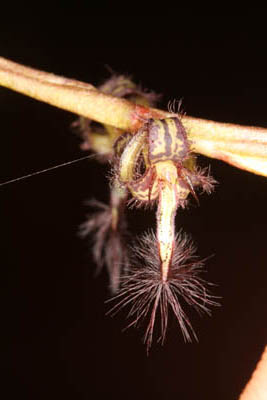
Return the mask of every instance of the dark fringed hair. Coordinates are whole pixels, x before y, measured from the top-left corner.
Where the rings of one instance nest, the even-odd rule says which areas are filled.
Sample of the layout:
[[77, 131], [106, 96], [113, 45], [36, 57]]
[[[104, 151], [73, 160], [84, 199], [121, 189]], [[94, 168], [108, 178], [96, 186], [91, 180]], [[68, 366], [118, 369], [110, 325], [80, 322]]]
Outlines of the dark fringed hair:
[[119, 310], [127, 306], [129, 307], [128, 318], [132, 320], [127, 327], [134, 326], [138, 326], [141, 321], [147, 320], [148, 322], [145, 332], [144, 339], [148, 352], [151, 346], [156, 317], [160, 317], [160, 326], [161, 334], [158, 340], [163, 344], [166, 335], [169, 310], [172, 310], [179, 323], [185, 341], [190, 341], [197, 337], [192, 327], [190, 322], [183, 309], [180, 300], [182, 299], [187, 303], [195, 308], [197, 312], [210, 314], [209, 307], [219, 305], [213, 300], [216, 296], [212, 296], [207, 289], [207, 286], [212, 285], [200, 277], [203, 267], [204, 260], [199, 260], [195, 253], [196, 249], [191, 240], [187, 235], [180, 232], [176, 235], [175, 247], [172, 258], [172, 263], [167, 281], [162, 282], [160, 260], [156, 237], [154, 233], [145, 234], [132, 249], [135, 255], [134, 263], [128, 271], [122, 278], [118, 294], [108, 301], [115, 301], [116, 303], [108, 313], [112, 315], [116, 314]]

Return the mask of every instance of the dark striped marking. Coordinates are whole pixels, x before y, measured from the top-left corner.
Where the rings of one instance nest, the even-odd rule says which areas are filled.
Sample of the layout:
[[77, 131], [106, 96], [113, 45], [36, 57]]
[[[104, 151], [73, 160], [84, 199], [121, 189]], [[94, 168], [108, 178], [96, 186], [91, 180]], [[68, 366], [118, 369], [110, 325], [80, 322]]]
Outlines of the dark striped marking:
[[147, 127], [148, 131], [149, 147], [149, 161], [153, 164], [160, 161], [172, 160], [175, 162], [181, 162], [188, 157], [190, 150], [189, 144], [187, 139], [186, 132], [182, 124], [178, 118], [174, 117], [160, 120], [150, 120]]

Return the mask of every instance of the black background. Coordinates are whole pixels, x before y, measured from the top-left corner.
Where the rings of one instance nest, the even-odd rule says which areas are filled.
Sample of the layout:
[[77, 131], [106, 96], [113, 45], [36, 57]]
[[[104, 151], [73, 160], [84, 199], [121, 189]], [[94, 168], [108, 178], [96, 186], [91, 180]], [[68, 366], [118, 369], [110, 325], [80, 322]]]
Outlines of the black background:
[[[251, 374], [266, 342], [266, 291], [267, 287], [266, 250], [266, 178], [237, 169], [217, 160], [199, 157], [201, 165], [211, 165], [212, 174], [219, 183], [214, 194], [200, 197], [200, 208], [193, 201], [187, 210], [178, 212], [176, 225], [192, 235], [201, 257], [215, 254], [208, 261], [206, 279], [215, 283], [214, 294], [222, 296], [220, 308], [214, 309], [212, 317], [201, 318], [188, 310], [200, 342], [185, 345], [175, 320], [170, 322], [166, 342], [163, 347], [155, 343], [148, 358], [142, 340], [143, 331], [132, 329], [121, 333], [126, 322], [123, 313], [112, 319], [105, 314], [109, 308], [105, 301], [109, 296], [105, 271], [95, 279], [95, 266], [91, 259], [90, 243], [77, 238], [77, 230], [88, 210], [83, 205], [84, 200], [92, 198], [108, 201], [108, 167], [92, 161], [85, 161], [5, 186], [0, 187], [1, 237], [1, 271], [3, 275], [1, 327], [3, 349], [2, 366], [11, 399], [24, 396], [28, 399], [87, 399], [100, 397], [122, 399], [146, 398], [213, 399], [236, 399]], [[125, 14], [117, 20], [101, 15], [81, 14], [65, 16], [63, 8], [60, 22], [53, 30], [49, 19], [42, 23], [34, 17], [25, 23], [2, 26], [4, 35], [1, 45], [1, 55], [19, 63], [97, 85], [110, 76], [106, 65], [118, 73], [129, 74], [146, 88], [163, 94], [161, 105], [165, 109], [169, 100], [183, 98], [183, 108], [188, 115], [220, 121], [267, 127], [266, 106], [266, 65], [264, 59], [267, 41], [260, 33], [252, 36], [247, 27], [236, 29], [227, 15], [218, 27], [216, 16], [210, 16], [209, 25], [192, 23], [183, 31], [178, 20], [171, 30], [166, 17], [136, 16], [131, 22]], [[1, 137], [1, 182], [80, 157], [79, 140], [70, 127], [76, 116], [0, 87]], [[153, 212], [130, 211], [129, 224], [133, 237], [154, 225]]]

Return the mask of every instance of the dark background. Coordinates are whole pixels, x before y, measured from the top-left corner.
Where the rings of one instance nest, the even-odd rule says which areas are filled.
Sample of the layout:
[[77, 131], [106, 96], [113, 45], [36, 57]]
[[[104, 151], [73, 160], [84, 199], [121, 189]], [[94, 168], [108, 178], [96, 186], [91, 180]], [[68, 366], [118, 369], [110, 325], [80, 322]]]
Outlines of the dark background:
[[[95, 267], [90, 255], [90, 243], [77, 238], [77, 231], [88, 210], [82, 204], [87, 198], [108, 201], [108, 167], [93, 161], [85, 161], [5, 186], [0, 187], [2, 295], [1, 331], [3, 348], [2, 367], [10, 399], [24, 396], [28, 399], [89, 399], [103, 396], [113, 399], [135, 398], [168, 399], [236, 399], [250, 376], [263, 350], [267, 338], [266, 315], [267, 270], [266, 265], [266, 178], [237, 169], [217, 160], [199, 157], [201, 166], [210, 165], [213, 176], [219, 183], [214, 194], [200, 197], [200, 208], [193, 201], [187, 210], [178, 212], [177, 227], [191, 234], [202, 258], [214, 254], [207, 262], [206, 279], [215, 283], [213, 293], [221, 297], [221, 307], [214, 309], [212, 317], [199, 317], [187, 309], [200, 342], [185, 345], [175, 320], [170, 321], [166, 342], [163, 347], [155, 343], [148, 358], [142, 340], [142, 330], [121, 331], [126, 323], [123, 313], [114, 318], [105, 315], [109, 308], [105, 301], [109, 297], [106, 272], [94, 278]], [[106, 66], [119, 73], [129, 74], [146, 88], [163, 94], [161, 107], [166, 108], [168, 101], [183, 98], [183, 108], [188, 115], [227, 122], [267, 127], [266, 106], [266, 65], [264, 59], [267, 41], [261, 34], [252, 36], [248, 29], [235, 29], [227, 16], [218, 28], [216, 22], [206, 30], [201, 25], [183, 31], [178, 22], [171, 31], [166, 24], [165, 36], [157, 19], [148, 27], [148, 17], [130, 21], [122, 15], [119, 22], [105, 18], [88, 15], [86, 23], [81, 14], [72, 16], [52, 31], [49, 19], [43, 25], [34, 18], [31, 23], [5, 24], [1, 55], [19, 63], [97, 85], [110, 76]], [[79, 140], [70, 127], [76, 116], [0, 87], [1, 137], [1, 182], [80, 157]], [[153, 212], [130, 211], [129, 224], [133, 237], [154, 225]]]

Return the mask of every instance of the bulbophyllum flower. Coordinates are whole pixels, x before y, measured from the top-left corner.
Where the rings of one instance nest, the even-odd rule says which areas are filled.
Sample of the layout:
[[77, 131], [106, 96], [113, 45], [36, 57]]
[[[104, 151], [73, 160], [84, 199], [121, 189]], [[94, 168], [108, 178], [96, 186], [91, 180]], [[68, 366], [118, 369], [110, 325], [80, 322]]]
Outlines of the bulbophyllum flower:
[[149, 119], [135, 135], [125, 135], [119, 138], [114, 147], [115, 157], [115, 174], [122, 187], [128, 189], [134, 199], [140, 204], [157, 203], [157, 227], [155, 235], [148, 236], [137, 246], [137, 254], [143, 255], [143, 266], [133, 267], [126, 276], [122, 277], [122, 284], [121, 289], [116, 297], [120, 299], [119, 304], [113, 310], [131, 303], [130, 316], [135, 316], [133, 325], [137, 323], [150, 312], [149, 321], [145, 336], [147, 348], [151, 347], [156, 311], [160, 308], [161, 318], [162, 343], [164, 341], [168, 317], [168, 306], [172, 309], [182, 329], [185, 339], [190, 340], [189, 329], [193, 330], [180, 305], [179, 294], [189, 303], [200, 309], [207, 311], [207, 306], [215, 304], [207, 294], [201, 280], [197, 276], [196, 272], [202, 267], [202, 262], [192, 262], [194, 252], [192, 244], [188, 244], [186, 239], [181, 238], [175, 234], [175, 217], [178, 207], [185, 207], [187, 198], [190, 193], [198, 200], [195, 188], [200, 187], [209, 194], [212, 190], [215, 182], [204, 170], [200, 170], [196, 165], [196, 160], [190, 149], [190, 145], [183, 124], [177, 116], [164, 119]]
[[[175, 232], [175, 219], [176, 211], [179, 206], [184, 207], [189, 193], [196, 197], [195, 187], [199, 186], [207, 192], [211, 192], [215, 181], [208, 175], [198, 169], [195, 164], [195, 159], [190, 150], [190, 144], [187, 138], [185, 130], [179, 118], [173, 117], [160, 120], [150, 119], [133, 137], [126, 137], [121, 151], [121, 141], [125, 138], [120, 138], [115, 145], [115, 152], [118, 156], [116, 173], [118, 181], [131, 192], [132, 197], [141, 203], [148, 203], [155, 200], [158, 204], [157, 215], [157, 240], [162, 267], [162, 280], [167, 279], [173, 251]], [[143, 166], [144, 171], [141, 175], [141, 166]]]

